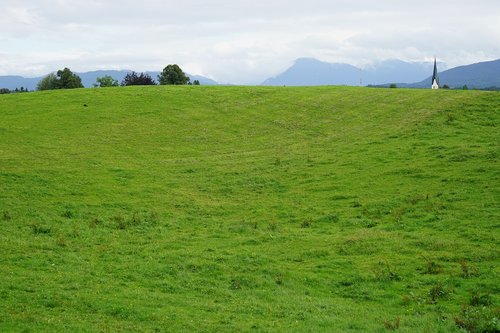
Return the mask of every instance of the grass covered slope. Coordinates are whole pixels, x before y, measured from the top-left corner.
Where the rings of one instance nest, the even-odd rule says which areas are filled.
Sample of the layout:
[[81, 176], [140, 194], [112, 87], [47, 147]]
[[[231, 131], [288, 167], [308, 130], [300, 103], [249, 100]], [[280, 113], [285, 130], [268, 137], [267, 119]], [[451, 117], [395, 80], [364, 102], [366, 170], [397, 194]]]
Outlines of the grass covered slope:
[[498, 329], [499, 134], [500, 94], [487, 92], [317, 87], [312, 88], [256, 87], [170, 87], [160, 86], [54, 91], [0, 96], [0, 331], [326, 331], [384, 331], [397, 328], [401, 331], [451, 332], [466, 329]]

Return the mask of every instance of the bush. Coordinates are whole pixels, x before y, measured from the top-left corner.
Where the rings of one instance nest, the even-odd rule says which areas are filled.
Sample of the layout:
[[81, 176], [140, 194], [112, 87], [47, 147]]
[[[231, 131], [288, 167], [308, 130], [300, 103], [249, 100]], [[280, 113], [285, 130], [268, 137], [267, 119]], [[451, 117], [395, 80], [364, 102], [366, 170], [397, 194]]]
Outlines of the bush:
[[457, 326], [470, 332], [479, 333], [492, 333], [500, 331], [500, 322], [498, 318], [498, 314], [486, 307], [478, 307], [466, 306], [462, 308], [461, 312], [458, 316], [454, 318], [455, 323]]
[[142, 72], [139, 74], [133, 71], [132, 72], [127, 74], [121, 83], [122, 86], [143, 85], [156, 85], [156, 83], [152, 77], [148, 74]]
[[469, 300], [469, 304], [472, 306], [488, 306], [492, 304], [492, 299], [490, 295], [488, 294], [481, 294], [478, 290], [474, 290]]
[[429, 274], [438, 274], [442, 272], [442, 268], [439, 264], [432, 260], [428, 258], [422, 254], [421, 256], [423, 257], [426, 262], [424, 273]]
[[74, 215], [72, 211], [70, 210], [65, 210], [62, 214], [63, 217], [70, 219], [74, 217]]
[[434, 284], [429, 291], [429, 295], [431, 303], [435, 303], [440, 299], [447, 298], [450, 292], [449, 291], [442, 283], [438, 282], [439, 283]]
[[3, 211], [2, 216], [2, 218], [4, 221], [8, 221], [12, 219], [12, 215], [7, 211], [5, 211], [7, 210]]
[[31, 228], [33, 232], [33, 234], [37, 235], [38, 234], [47, 234], [51, 233], [51, 229], [48, 227], [41, 225], [37, 223], [35, 223], [31, 225]]
[[308, 219], [303, 220], [301, 224], [301, 228], [308, 228], [312, 226], [312, 219], [308, 218]]
[[398, 317], [393, 321], [385, 320], [384, 323], [384, 327], [388, 330], [395, 330], [399, 329], [400, 325], [400, 318]]

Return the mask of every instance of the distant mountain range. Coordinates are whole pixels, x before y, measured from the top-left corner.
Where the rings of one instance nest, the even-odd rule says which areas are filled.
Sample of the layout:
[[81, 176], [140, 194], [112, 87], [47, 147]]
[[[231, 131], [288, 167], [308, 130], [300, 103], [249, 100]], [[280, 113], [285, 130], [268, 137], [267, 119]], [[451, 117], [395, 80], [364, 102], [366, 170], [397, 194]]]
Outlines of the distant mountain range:
[[[388, 60], [376, 63], [369, 67], [362, 69], [348, 64], [324, 62], [313, 58], [298, 58], [292, 66], [282, 73], [266, 80], [261, 85], [278, 86], [312, 86], [323, 85], [376, 86], [384, 87], [396, 82], [397, 87], [420, 88], [429, 88], [433, 66], [433, 62], [406, 62], [399, 60]], [[484, 62], [442, 70], [446, 67], [444, 63], [438, 63], [440, 87], [446, 85], [452, 88], [460, 88], [466, 85], [470, 88], [482, 89], [495, 87], [500, 88], [500, 59], [492, 61]], [[42, 77], [30, 78], [25, 78], [21, 76], [0, 76], [0, 88], [12, 89], [23, 87], [33, 91]], [[91, 87], [96, 82], [96, 78], [108, 75], [121, 82], [127, 73], [132, 72], [125, 70], [99, 70], [90, 72], [78, 73], [85, 87]], [[215, 85], [219, 83], [206, 77], [186, 74], [193, 80], [199, 80], [202, 85]], [[159, 72], [146, 72], [156, 80]]]
[[[433, 63], [429, 62], [418, 62], [412, 63], [399, 60], [389, 60], [378, 62], [367, 68], [362, 69], [348, 64], [323, 62], [313, 58], [301, 58], [296, 60], [292, 66], [284, 72], [275, 77], [265, 80], [261, 85], [273, 85], [304, 86], [327, 85], [340, 85], [359, 86], [379, 84], [390, 82], [416, 82], [422, 80], [432, 73]], [[441, 68], [445, 64], [440, 64]]]
[[[108, 75], [119, 81], [121, 83], [127, 73], [132, 72], [129, 70], [99, 70], [80, 73], [76, 73], [82, 80], [82, 84], [86, 87], [92, 87], [98, 77]], [[24, 87], [30, 90], [35, 90], [38, 82], [45, 76], [31, 78], [27, 78], [20, 76], [0, 76], [0, 88], [5, 88], [13, 90], [16, 88]], [[217, 85], [217, 82], [208, 78], [202, 76], [186, 74], [190, 77], [192, 83], [195, 80], [199, 80], [201, 85]], [[145, 72], [157, 81], [157, 77], [160, 72]]]
[[[378, 86], [388, 86], [392, 83], [396, 83], [398, 87], [423, 88], [430, 87], [431, 76], [434, 63], [428, 62], [416, 62], [412, 63], [399, 60], [389, 60], [376, 63], [370, 67], [362, 69], [348, 64], [323, 62], [312, 58], [300, 58], [288, 69], [277, 76], [263, 81], [263, 85], [311, 86], [320, 85], [338, 85], [361, 86], [369, 85]], [[440, 85], [447, 85], [452, 88], [462, 87], [466, 85], [470, 88], [477, 88], [481, 89], [493, 87], [500, 87], [500, 59], [497, 60], [468, 65], [445, 70], [439, 73]], [[445, 68], [444, 63], [438, 63], [438, 68]]]
[[[500, 59], [497, 60], [477, 63], [469, 65], [456, 67], [439, 73], [439, 85], [442, 87], [446, 85], [451, 88], [462, 88], [465, 84], [469, 88], [485, 89], [486, 88], [500, 88]], [[431, 76], [428, 76], [427, 78], [419, 82], [410, 84], [400, 83], [396, 86], [414, 88], [428, 88], [431, 84]]]

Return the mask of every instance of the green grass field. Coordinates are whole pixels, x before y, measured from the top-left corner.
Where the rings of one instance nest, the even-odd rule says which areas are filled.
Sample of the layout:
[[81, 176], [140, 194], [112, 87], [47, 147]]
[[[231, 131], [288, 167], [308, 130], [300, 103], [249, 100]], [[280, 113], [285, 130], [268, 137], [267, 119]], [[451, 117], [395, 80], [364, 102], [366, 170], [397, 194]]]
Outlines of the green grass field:
[[0, 96], [0, 332], [190, 331], [209, 332], [387, 332], [499, 332], [499, 242], [500, 210], [499, 155], [500, 94], [496, 92], [352, 88], [348, 87], [226, 87], [159, 86], [66, 90]]

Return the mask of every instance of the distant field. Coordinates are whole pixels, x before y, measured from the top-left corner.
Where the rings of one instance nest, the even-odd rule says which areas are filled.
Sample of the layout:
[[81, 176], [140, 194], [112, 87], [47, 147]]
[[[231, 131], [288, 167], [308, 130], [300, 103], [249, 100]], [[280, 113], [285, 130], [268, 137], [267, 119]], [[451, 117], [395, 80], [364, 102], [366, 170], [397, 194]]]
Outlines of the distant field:
[[310, 332], [430, 332], [499, 332], [500, 140], [500, 94], [496, 92], [351, 88], [347, 87], [229, 87], [158, 86], [88, 89], [0, 95], [0, 332], [72, 332], [89, 331]]

